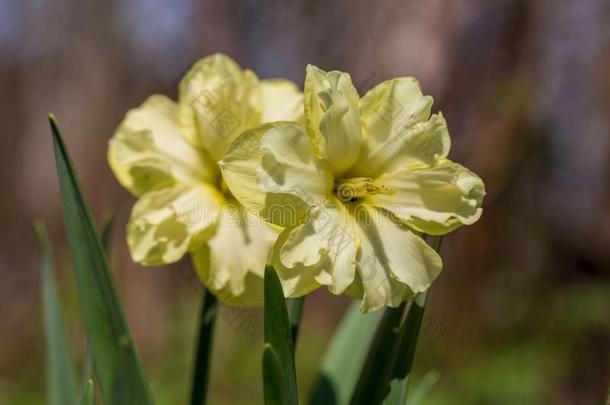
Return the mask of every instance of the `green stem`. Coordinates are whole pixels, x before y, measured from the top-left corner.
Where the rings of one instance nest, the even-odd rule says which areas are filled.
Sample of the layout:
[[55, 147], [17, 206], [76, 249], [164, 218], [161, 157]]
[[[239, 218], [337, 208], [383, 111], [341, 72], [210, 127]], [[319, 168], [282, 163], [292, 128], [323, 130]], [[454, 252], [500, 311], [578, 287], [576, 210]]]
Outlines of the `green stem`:
[[210, 359], [211, 359], [214, 329], [217, 311], [217, 302], [216, 298], [209, 290], [205, 289], [202, 301], [202, 305], [200, 315], [200, 322], [193, 377], [191, 395], [191, 405], [202, 405], [206, 404], [210, 371]]
[[297, 298], [287, 298], [287, 306], [292, 336], [293, 346], [296, 348], [297, 337], [298, 335], [300, 323], [302, 318], [304, 303], [304, 297]]
[[368, 352], [357, 383], [350, 401], [350, 405], [377, 405], [382, 403], [387, 391], [389, 382], [392, 378], [398, 357], [399, 350], [399, 346], [404, 330], [401, 326], [401, 322], [406, 305], [403, 301], [397, 308], [388, 307], [384, 311], [372, 341], [370, 343]]
[[[423, 292], [416, 296], [408, 310], [405, 327], [406, 334], [399, 355], [399, 359], [402, 359], [402, 368], [398, 370], [398, 374], [404, 376], [404, 384], [401, 385], [400, 390], [401, 404], [406, 404], [408, 395], [408, 387], [410, 380], [412, 370], [420, 331], [428, 296], [428, 292]], [[429, 243], [434, 250], [439, 254], [442, 242], [442, 236], [429, 237]]]

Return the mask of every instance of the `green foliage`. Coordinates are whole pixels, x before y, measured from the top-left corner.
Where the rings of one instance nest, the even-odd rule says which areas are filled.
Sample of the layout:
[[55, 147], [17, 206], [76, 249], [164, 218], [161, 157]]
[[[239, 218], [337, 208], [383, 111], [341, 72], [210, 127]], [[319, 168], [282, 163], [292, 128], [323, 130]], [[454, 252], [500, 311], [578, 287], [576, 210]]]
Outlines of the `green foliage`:
[[266, 266], [264, 292], [265, 299], [264, 314], [264, 333], [265, 339], [263, 355], [263, 371], [264, 399], [266, 405], [291, 405], [298, 404], [298, 399], [295, 364], [294, 359], [294, 348], [291, 333], [290, 323], [281, 284], [273, 266]]
[[36, 222], [35, 226], [42, 251], [42, 287], [47, 359], [47, 396], [49, 405], [76, 405], [77, 401], [76, 375], [73, 365], [73, 361], [63, 323], [58, 297], [54, 271], [52, 252], [47, 233], [42, 222]]
[[417, 405], [421, 404], [424, 399], [430, 391], [440, 378], [440, 375], [437, 371], [433, 370], [428, 372], [415, 388], [412, 393], [409, 397], [406, 403], [408, 405]]
[[362, 369], [354, 392], [350, 404], [357, 405], [381, 404], [389, 389], [389, 384], [395, 365], [396, 357], [398, 353], [399, 347], [398, 343], [401, 339], [405, 328], [400, 326], [406, 304], [402, 303], [398, 308], [387, 308], [384, 312], [381, 320], [369, 349], [365, 363]]
[[377, 325], [381, 317], [381, 311], [365, 314], [360, 314], [358, 302], [354, 302], [347, 311], [325, 355], [321, 369], [320, 377], [310, 400], [310, 404], [347, 404], [357, 383], [360, 372], [366, 358], [367, 350], [374, 334]]
[[300, 297], [298, 298], [290, 298], [286, 299], [286, 303], [288, 312], [291, 329], [291, 333], [294, 346], [296, 347], [296, 343], [298, 335], [300, 323], [302, 316], [304, 304], [304, 297]]
[[60, 190], [64, 212], [64, 220], [74, 267], [83, 317], [102, 397], [107, 404], [140, 404], [145, 405], [153, 403], [148, 383], [141, 368], [139, 359], [108, 266], [104, 250], [79, 186], [70, 158], [54, 118], [50, 117]]
[[[384, 402], [387, 405], [404, 405], [408, 403], [407, 398], [409, 382], [411, 378], [411, 374], [420, 331], [427, 301], [427, 291], [417, 295], [410, 305], [406, 318], [402, 327], [402, 337], [401, 341], [397, 343], [399, 345], [398, 352], [391, 381], [391, 390]], [[437, 253], [441, 250], [442, 236], [430, 237], [430, 243]], [[420, 397], [422, 394], [422, 390], [418, 390]]]
[[397, 357], [400, 360], [396, 362], [392, 379], [390, 392], [384, 403], [388, 405], [404, 405], [406, 402], [408, 385], [413, 364], [414, 356], [422, 321], [427, 297], [427, 293], [422, 293], [417, 295], [411, 304], [405, 322], [402, 340], [399, 344], [399, 351]]
[[[351, 400], [351, 405], [372, 404], [403, 405], [407, 403], [408, 385], [427, 297], [426, 292], [415, 297], [406, 314], [408, 304], [404, 303], [397, 308], [387, 308], [384, 314], [371, 345]], [[432, 241], [433, 248], [438, 252], [440, 248], [442, 237], [434, 237]]]
[[85, 383], [84, 387], [83, 394], [81, 401], [81, 405], [94, 405], [95, 403], [95, 392], [94, 388], [93, 381], [92, 379], [88, 379]]

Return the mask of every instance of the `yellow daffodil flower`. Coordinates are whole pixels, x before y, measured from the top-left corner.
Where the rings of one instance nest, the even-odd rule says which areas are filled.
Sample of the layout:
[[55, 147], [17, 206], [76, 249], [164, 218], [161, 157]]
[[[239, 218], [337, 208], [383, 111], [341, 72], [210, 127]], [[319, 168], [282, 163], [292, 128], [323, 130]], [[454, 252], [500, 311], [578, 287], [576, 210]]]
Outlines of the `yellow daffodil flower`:
[[119, 182], [138, 199], [132, 211], [127, 228], [127, 241], [133, 260], [144, 265], [160, 265], [175, 262], [191, 251], [196, 270], [204, 284], [226, 303], [241, 306], [262, 304], [262, 276], [278, 232], [277, 228], [264, 223], [244, 209], [232, 196], [224, 185], [217, 163], [232, 140], [245, 130], [276, 120], [303, 120], [302, 92], [292, 82], [284, 80], [259, 80], [253, 72], [241, 69], [235, 61], [224, 55], [215, 55], [203, 59], [195, 64], [180, 83], [178, 103], [162, 95], [153, 95], [140, 106], [128, 112], [109, 144], [108, 161]]
[[447, 159], [450, 147], [450, 139], [445, 120], [440, 113], [431, 115], [432, 97], [422, 95], [418, 82], [412, 78], [398, 78], [383, 82], [360, 98], [348, 74], [336, 71], [326, 72], [312, 66], [307, 66], [304, 95], [305, 124], [281, 122], [264, 125], [240, 135], [229, 148], [220, 164], [224, 179], [235, 197], [252, 212], [269, 222], [284, 227], [275, 245], [272, 260], [282, 281], [285, 294], [291, 297], [304, 295], [321, 286], [326, 286], [333, 294], [345, 294], [362, 300], [361, 311], [368, 312], [387, 306], [394, 307], [427, 289], [441, 270], [442, 264], [440, 256], [422, 240], [419, 233], [438, 235], [447, 233], [464, 224], [472, 224], [480, 217], [485, 190], [482, 180], [464, 167]]

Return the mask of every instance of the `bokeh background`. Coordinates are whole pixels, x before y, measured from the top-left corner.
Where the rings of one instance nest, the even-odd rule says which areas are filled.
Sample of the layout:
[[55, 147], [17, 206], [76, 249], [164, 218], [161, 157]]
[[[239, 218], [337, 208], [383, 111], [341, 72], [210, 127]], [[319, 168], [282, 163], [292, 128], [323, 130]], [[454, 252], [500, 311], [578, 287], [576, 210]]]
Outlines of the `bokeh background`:
[[[392, 76], [415, 75], [447, 118], [453, 141], [451, 157], [480, 174], [488, 189], [482, 220], [447, 237], [443, 246], [445, 270], [433, 287], [416, 362], [416, 381], [432, 371], [438, 378], [422, 404], [604, 404], [610, 379], [610, 3], [606, 0], [554, 0], [308, 1], [98, 0], [0, 0], [0, 191], [0, 404], [36, 404], [44, 402], [44, 344], [41, 320], [39, 253], [31, 223], [38, 216], [45, 220], [52, 236], [65, 316], [76, 357], [82, 356], [84, 338], [62, 220], [47, 113], [56, 113], [95, 217], [100, 219], [105, 211], [116, 215], [112, 244], [112, 263], [126, 311], [160, 405], [186, 402], [201, 287], [187, 260], [167, 268], [143, 268], [130, 262], [123, 231], [134, 199], [117, 184], [106, 164], [106, 144], [125, 112], [156, 92], [176, 98], [178, 80], [198, 58], [217, 52], [227, 53], [262, 77], [287, 77], [302, 85], [306, 63], [350, 72], [360, 92]], [[248, 311], [219, 319], [211, 382], [212, 404], [262, 404], [260, 367], [262, 318], [260, 312]], [[307, 299], [297, 362], [301, 393], [311, 391], [325, 347], [348, 301], [321, 290]]]

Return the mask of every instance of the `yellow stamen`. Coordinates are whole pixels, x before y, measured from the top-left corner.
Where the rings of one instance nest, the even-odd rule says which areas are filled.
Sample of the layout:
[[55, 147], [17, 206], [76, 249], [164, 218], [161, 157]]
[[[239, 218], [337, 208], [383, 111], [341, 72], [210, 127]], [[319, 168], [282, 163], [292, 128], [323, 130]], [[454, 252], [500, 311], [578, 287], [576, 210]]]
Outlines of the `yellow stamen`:
[[391, 190], [384, 186], [379, 185], [373, 182], [373, 179], [368, 177], [355, 177], [357, 178], [336, 179], [334, 190], [341, 201], [346, 202], [354, 201], [359, 198], [361, 198], [369, 194], [376, 194], [381, 193], [388, 194], [392, 192]]

